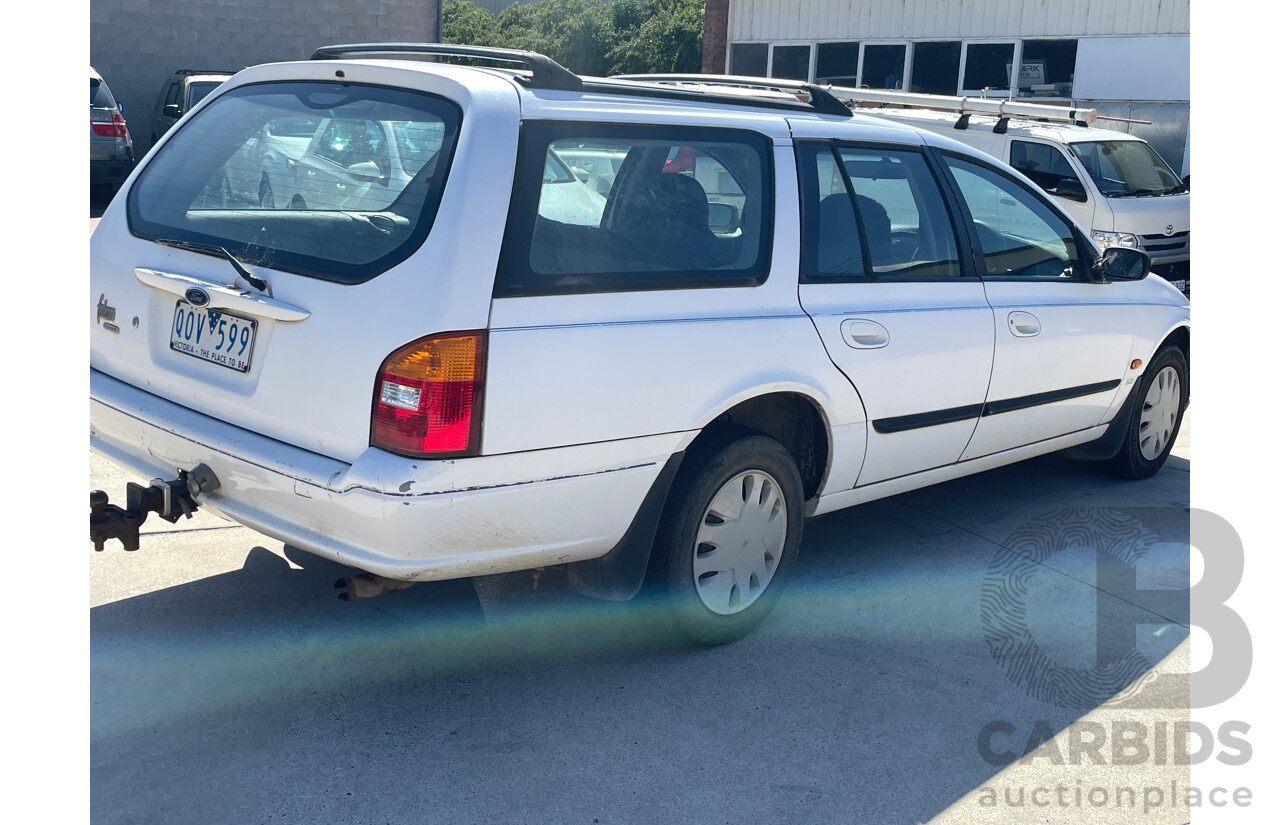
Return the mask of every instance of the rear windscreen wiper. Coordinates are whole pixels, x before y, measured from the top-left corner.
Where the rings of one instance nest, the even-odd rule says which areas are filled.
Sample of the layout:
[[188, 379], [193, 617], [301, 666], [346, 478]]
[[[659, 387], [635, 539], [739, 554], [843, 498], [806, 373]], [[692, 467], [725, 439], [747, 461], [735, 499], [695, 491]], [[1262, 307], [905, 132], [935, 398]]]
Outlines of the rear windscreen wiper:
[[220, 256], [227, 260], [233, 267], [239, 275], [258, 291], [270, 293], [269, 287], [266, 281], [254, 275], [233, 255], [224, 247], [196, 242], [165, 239], [154, 239], [154, 243], [195, 252]]

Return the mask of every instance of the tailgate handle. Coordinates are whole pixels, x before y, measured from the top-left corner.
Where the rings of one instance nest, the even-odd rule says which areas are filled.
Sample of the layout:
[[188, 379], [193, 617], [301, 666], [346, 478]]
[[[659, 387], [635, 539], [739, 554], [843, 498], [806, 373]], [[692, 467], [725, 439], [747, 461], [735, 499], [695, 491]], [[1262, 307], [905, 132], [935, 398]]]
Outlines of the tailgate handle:
[[164, 272], [140, 267], [134, 270], [136, 279], [145, 285], [184, 298], [188, 289], [200, 288], [208, 295], [209, 301], [205, 306], [243, 312], [258, 317], [267, 318], [286, 323], [303, 321], [311, 316], [310, 312], [289, 303], [235, 286], [208, 281], [190, 276]]

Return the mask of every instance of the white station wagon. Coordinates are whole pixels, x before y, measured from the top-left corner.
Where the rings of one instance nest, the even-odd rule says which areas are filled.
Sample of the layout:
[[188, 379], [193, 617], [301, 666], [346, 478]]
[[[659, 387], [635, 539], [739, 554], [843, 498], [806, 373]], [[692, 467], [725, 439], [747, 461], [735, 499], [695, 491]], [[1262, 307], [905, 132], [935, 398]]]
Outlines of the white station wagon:
[[[165, 134], [102, 217], [91, 243], [91, 448], [143, 477], [186, 479], [188, 485], [154, 483], [163, 516], [197, 504], [293, 546], [366, 572], [346, 581], [352, 599], [418, 582], [565, 565], [574, 588], [600, 598], [629, 599], [645, 588], [668, 603], [674, 625], [694, 641], [717, 644], [746, 634], [768, 614], [795, 563], [805, 518], [1066, 448], [1134, 479], [1154, 474], [1167, 459], [1188, 400], [1189, 304], [1135, 249], [1099, 250], [1040, 188], [1002, 163], [947, 138], [852, 112], [818, 87], [784, 81], [720, 77], [580, 78], [539, 54], [455, 46], [371, 44], [322, 48], [310, 61], [261, 65], [239, 72]], [[310, 175], [310, 200], [211, 197], [225, 181], [262, 171], [251, 147], [267, 124], [294, 120], [360, 139], [325, 143], [333, 175], [299, 162], [279, 173]], [[433, 135], [432, 158], [384, 171], [373, 124], [390, 123], [404, 135]], [[597, 217], [552, 192], [571, 177], [600, 197]], [[437, 53], [524, 64], [513, 70], [422, 62]]]

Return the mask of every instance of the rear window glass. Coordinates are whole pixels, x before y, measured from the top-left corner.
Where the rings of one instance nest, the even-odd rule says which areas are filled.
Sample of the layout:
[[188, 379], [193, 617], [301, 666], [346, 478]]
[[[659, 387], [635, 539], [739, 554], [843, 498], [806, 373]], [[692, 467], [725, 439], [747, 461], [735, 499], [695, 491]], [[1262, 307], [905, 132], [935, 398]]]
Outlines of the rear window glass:
[[714, 129], [543, 123], [527, 125], [522, 140], [520, 172], [496, 290], [498, 296], [757, 285], [767, 273], [772, 207], [772, 189], [767, 139], [754, 133]]
[[105, 83], [95, 78], [90, 78], [90, 102], [91, 108], [115, 108], [116, 104], [111, 94], [109, 89]]
[[177, 131], [142, 171], [128, 198], [130, 230], [142, 237], [219, 245], [246, 262], [351, 284], [368, 279], [408, 257], [424, 241], [435, 217], [462, 115], [454, 103], [426, 93], [378, 87], [310, 82], [254, 84], [224, 93]]

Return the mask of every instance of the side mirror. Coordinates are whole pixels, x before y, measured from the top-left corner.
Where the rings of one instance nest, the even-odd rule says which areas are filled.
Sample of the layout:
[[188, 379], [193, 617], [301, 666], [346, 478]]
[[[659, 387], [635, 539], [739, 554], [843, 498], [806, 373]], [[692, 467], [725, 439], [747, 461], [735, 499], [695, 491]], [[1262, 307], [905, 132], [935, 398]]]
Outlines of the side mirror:
[[1120, 247], [1108, 247], [1094, 263], [1092, 268], [1096, 280], [1101, 282], [1114, 281], [1140, 281], [1150, 273], [1151, 261], [1149, 254], [1142, 250]]
[[1189, 174], [1183, 178], [1181, 182], [1188, 192], [1190, 191], [1190, 176]]
[[122, 102], [117, 102], [116, 107], [118, 112], [122, 114], [124, 113], [124, 106]]
[[724, 203], [708, 203], [708, 228], [715, 234], [726, 234], [736, 231], [739, 227], [740, 217], [737, 208], [730, 204]]
[[176, 119], [180, 118], [182, 115], [180, 107], [178, 104], [166, 104], [163, 109], [163, 116]]
[[348, 166], [346, 171], [352, 177], [358, 180], [370, 182], [376, 182], [382, 178], [382, 173], [375, 161], [366, 161]]
[[1079, 202], [1087, 202], [1087, 194], [1083, 186], [1079, 180], [1074, 178], [1061, 178], [1058, 182], [1053, 194], [1066, 199]]

